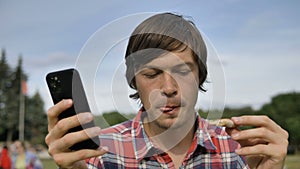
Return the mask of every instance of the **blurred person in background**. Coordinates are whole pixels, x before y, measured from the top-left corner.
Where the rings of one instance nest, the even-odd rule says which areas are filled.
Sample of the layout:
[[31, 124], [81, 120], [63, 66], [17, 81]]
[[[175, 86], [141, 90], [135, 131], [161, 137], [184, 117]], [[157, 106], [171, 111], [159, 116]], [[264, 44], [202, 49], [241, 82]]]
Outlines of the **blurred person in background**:
[[8, 148], [5, 144], [1, 152], [0, 157], [0, 169], [11, 169], [11, 160], [10, 155], [8, 149]]
[[25, 145], [23, 142], [19, 141], [15, 141], [14, 144], [15, 152], [14, 152], [12, 160], [13, 164], [13, 169], [42, 169], [43, 167], [41, 162], [38, 158], [37, 155], [30, 151], [26, 151]]

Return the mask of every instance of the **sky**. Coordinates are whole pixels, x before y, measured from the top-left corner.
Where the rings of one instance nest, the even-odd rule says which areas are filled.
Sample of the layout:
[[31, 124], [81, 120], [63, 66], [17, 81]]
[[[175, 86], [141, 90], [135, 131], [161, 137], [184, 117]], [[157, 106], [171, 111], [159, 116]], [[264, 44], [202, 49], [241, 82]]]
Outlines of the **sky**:
[[135, 27], [144, 19], [156, 13], [165, 12], [174, 12], [186, 16], [194, 22], [205, 38], [209, 49], [208, 63], [209, 75], [209, 83], [205, 83], [208, 93], [199, 93], [199, 100], [196, 106], [205, 109], [212, 109], [226, 106], [233, 107], [251, 106], [257, 109], [270, 101], [272, 97], [280, 93], [300, 91], [300, 80], [299, 76], [300, 70], [300, 1], [294, 0], [285, 1], [277, 0], [270, 1], [264, 0], [254, 0], [250, 1], [242, 0], [206, 0], [183, 0], [147, 1], [143, 0], [119, 1], [85, 1], [81, 0], [75, 1], [68, 0], [62, 1], [8, 1], [0, 0], [0, 47], [6, 50], [8, 63], [16, 67], [18, 57], [22, 55], [24, 72], [28, 75], [28, 91], [30, 96], [38, 91], [45, 102], [45, 110], [53, 105], [45, 81], [46, 74], [51, 71], [74, 67], [79, 69], [87, 91], [88, 98], [92, 105], [92, 111], [101, 113], [106, 111], [117, 110], [123, 113], [136, 111], [140, 104], [127, 98], [133, 91], [128, 88], [124, 76], [124, 55], [128, 37]]

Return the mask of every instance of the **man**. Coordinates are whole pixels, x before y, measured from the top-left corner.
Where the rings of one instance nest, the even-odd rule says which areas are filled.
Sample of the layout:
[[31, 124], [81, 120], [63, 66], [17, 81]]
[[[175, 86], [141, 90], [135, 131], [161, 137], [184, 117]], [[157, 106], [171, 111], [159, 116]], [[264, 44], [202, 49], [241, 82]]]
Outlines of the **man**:
[[[107, 129], [101, 130], [97, 127], [74, 133], [64, 134], [71, 128], [92, 120], [92, 116], [88, 113], [82, 113], [75, 116], [58, 121], [58, 115], [72, 105], [72, 100], [63, 100], [48, 110], [48, 127], [49, 133], [46, 138], [50, 154], [61, 168], [187, 168], [279, 168], [283, 168], [288, 142], [288, 134], [274, 122], [265, 116], [249, 116], [235, 117], [231, 119], [236, 126], [254, 126], [255, 128], [241, 131], [236, 128], [228, 129], [212, 126], [198, 116], [194, 109], [197, 99], [199, 90], [205, 91], [202, 86], [207, 77], [206, 58], [206, 47], [201, 35], [193, 23], [186, 20], [181, 16], [169, 13], [163, 13], [152, 16], [140, 24], [134, 31], [129, 40], [126, 53], [126, 77], [129, 84], [137, 92], [129, 96], [135, 99], [140, 99], [142, 106], [136, 117], [132, 120]], [[90, 137], [99, 135], [102, 147], [97, 150], [89, 150], [69, 151], [69, 147], [78, 142], [87, 139], [89, 134]]]

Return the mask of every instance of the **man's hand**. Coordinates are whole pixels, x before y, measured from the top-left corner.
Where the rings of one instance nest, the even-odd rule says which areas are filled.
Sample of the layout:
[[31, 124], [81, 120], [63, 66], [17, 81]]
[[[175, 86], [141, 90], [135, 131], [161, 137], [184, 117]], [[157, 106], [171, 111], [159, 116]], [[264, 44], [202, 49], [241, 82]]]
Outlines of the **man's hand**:
[[93, 150], [87, 149], [76, 151], [72, 151], [68, 148], [76, 143], [80, 142], [89, 138], [89, 136], [92, 137], [100, 135], [101, 130], [99, 127], [95, 127], [80, 131], [66, 134], [68, 130], [75, 127], [88, 122], [92, 121], [93, 117], [90, 113], [81, 113], [75, 116], [58, 120], [58, 115], [65, 110], [72, 106], [72, 100], [63, 100], [49, 109], [47, 113], [48, 121], [48, 134], [45, 139], [45, 141], [48, 146], [48, 152], [53, 158], [57, 165], [61, 168], [87, 168], [84, 160], [88, 158], [99, 156], [104, 154], [107, 152], [107, 148], [100, 148], [97, 150]]
[[237, 126], [252, 126], [256, 128], [244, 130], [240, 130], [236, 128], [227, 128], [226, 130], [229, 135], [235, 140], [241, 144], [241, 148], [236, 150], [237, 154], [245, 156], [247, 160], [248, 164], [251, 168], [264, 169], [281, 169], [284, 167], [284, 163], [287, 152], [288, 140], [288, 133], [268, 117], [266, 116], [243, 116], [239, 117], [232, 117], [231, 119], [235, 124]]

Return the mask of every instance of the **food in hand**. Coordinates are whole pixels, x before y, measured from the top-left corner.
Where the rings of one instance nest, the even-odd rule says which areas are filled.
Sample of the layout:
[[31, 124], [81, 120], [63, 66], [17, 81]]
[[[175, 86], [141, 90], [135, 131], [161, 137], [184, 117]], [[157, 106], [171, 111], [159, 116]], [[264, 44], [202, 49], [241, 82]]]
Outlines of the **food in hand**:
[[215, 120], [209, 120], [209, 124], [219, 126], [230, 128], [234, 128], [236, 127], [233, 121], [229, 119], [217, 119]]

